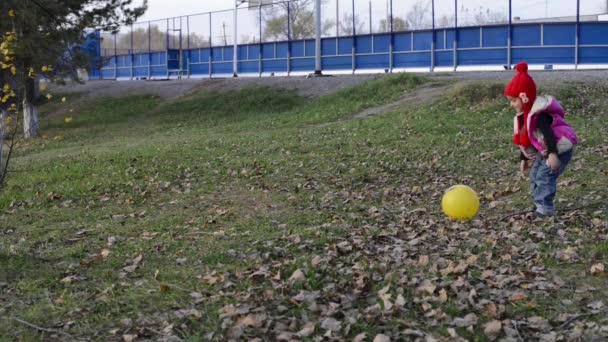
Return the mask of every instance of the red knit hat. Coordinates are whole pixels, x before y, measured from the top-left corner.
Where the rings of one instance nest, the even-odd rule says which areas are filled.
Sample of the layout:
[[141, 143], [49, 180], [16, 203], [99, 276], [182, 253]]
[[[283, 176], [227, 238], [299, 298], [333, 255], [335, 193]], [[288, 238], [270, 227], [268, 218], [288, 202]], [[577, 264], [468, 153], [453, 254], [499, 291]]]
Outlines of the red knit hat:
[[524, 122], [523, 127], [520, 127], [520, 134], [513, 137], [513, 142], [518, 145], [527, 146], [529, 145], [529, 139], [526, 130], [526, 126], [527, 118], [536, 98], [536, 85], [534, 81], [527, 72], [528, 66], [526, 62], [521, 62], [516, 65], [517, 73], [505, 88], [504, 94], [507, 96], [518, 98], [522, 101], [523, 106]]

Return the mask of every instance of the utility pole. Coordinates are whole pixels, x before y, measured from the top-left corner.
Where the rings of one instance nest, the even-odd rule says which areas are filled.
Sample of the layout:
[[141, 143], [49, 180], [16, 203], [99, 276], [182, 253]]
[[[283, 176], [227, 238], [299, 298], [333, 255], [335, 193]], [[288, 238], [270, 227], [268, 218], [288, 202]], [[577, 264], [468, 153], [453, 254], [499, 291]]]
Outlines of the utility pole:
[[336, 0], [336, 37], [339, 37], [339, 29], [340, 25], [339, 14], [339, 0]]
[[369, 2], [369, 33], [372, 34], [373, 32], [372, 15], [372, 7], [371, 0]]
[[223, 36], [224, 46], [228, 45], [227, 43], [226, 26], [225, 22], [222, 23], [223, 31]]
[[322, 76], [321, 53], [321, 0], [315, 0], [315, 28], [316, 32], [315, 47], [315, 69], [314, 74], [318, 76]]

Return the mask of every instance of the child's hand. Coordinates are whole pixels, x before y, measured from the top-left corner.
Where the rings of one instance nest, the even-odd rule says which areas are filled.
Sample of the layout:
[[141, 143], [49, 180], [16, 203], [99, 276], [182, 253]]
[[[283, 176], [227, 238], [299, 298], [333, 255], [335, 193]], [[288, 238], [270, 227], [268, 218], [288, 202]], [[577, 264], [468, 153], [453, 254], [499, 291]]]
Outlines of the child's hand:
[[547, 166], [551, 168], [554, 171], [558, 171], [560, 168], [561, 164], [559, 159], [556, 153], [550, 153], [546, 161]]
[[525, 177], [527, 176], [527, 171], [529, 167], [528, 165], [528, 161], [526, 160], [521, 160], [520, 167], [520, 171], [522, 176]]

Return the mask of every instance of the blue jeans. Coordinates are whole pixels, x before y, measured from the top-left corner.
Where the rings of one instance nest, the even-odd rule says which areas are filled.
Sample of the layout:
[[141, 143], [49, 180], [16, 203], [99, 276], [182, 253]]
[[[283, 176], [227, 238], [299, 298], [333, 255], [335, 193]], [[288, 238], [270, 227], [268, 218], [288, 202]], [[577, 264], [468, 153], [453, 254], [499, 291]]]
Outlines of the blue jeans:
[[553, 216], [555, 213], [554, 200], [557, 189], [557, 179], [564, 171], [572, 157], [573, 151], [571, 150], [558, 155], [560, 162], [560, 169], [554, 172], [550, 167], [546, 165], [546, 161], [539, 153], [530, 172], [531, 191], [534, 203], [536, 207], [536, 212], [542, 215], [549, 216]]

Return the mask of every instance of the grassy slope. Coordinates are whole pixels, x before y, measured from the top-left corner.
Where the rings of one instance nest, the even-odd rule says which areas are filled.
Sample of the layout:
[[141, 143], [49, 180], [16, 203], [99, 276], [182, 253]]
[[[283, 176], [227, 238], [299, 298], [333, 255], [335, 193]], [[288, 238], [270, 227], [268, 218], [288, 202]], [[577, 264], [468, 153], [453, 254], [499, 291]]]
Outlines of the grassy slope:
[[[404, 338], [398, 331], [410, 326], [438, 336], [447, 336], [450, 319], [475, 311], [481, 322], [470, 331], [458, 327], [460, 335], [483, 339], [483, 321], [541, 316], [554, 321], [559, 313], [585, 310], [577, 300], [569, 307], [556, 298], [567, 292], [529, 293], [530, 301], [502, 302], [504, 313], [491, 318], [478, 306], [466, 306], [455, 291], [444, 304], [424, 297], [445, 316], [426, 319], [415, 289], [426, 278], [448, 290], [456, 275], [443, 279], [431, 268], [408, 266], [381, 252], [382, 239], [421, 240], [421, 246], [410, 246], [402, 258], [415, 261], [425, 253], [440, 268], [471, 255], [482, 256], [477, 267], [470, 266], [465, 276], [474, 287], [483, 269], [529, 270], [530, 264], [490, 259], [486, 253], [524, 255], [531, 252], [536, 266], [550, 267], [547, 278], [559, 274], [572, 286], [586, 285], [605, 288], [585, 299], [606, 299], [606, 279], [584, 273], [593, 262], [607, 263], [605, 211], [587, 208], [559, 221], [496, 223], [496, 218], [528, 205], [526, 182], [514, 176], [517, 167], [514, 149], [509, 146], [511, 115], [500, 96], [502, 85], [485, 83], [454, 87], [443, 100], [364, 120], [342, 120], [365, 108], [390, 102], [422, 83], [422, 79], [401, 75], [381, 79], [316, 100], [304, 99], [285, 91], [255, 88], [227, 94], [205, 94], [164, 104], [154, 97], [108, 99], [76, 109], [73, 124], [63, 124], [60, 117], [44, 121], [48, 136], [63, 135], [64, 141], [36, 141], [22, 147], [13, 161], [14, 172], [0, 195], [0, 337], [33, 340], [44, 334], [9, 318], [16, 317], [43, 327], [63, 327], [72, 335], [102, 340], [128, 334], [154, 337], [161, 332], [195, 339], [213, 331], [214, 337], [298, 332], [309, 319], [316, 324], [316, 334], [325, 334], [324, 314], [292, 299], [301, 290], [321, 290], [320, 305], [341, 301], [339, 294], [358, 293], [362, 271], [371, 282], [353, 306], [361, 311], [379, 301], [376, 291], [391, 283], [392, 302], [399, 293], [407, 300], [403, 309], [376, 314], [372, 310], [347, 325], [349, 314], [336, 315], [344, 328], [334, 336], [354, 336], [359, 332], [382, 333]], [[572, 114], [570, 118], [583, 141], [560, 190], [561, 206], [606, 200], [606, 114], [599, 115], [605, 90], [576, 85], [586, 96], [553, 87]], [[438, 203], [443, 190], [455, 183], [467, 183], [479, 191], [484, 201], [477, 221], [453, 225], [439, 213]], [[221, 307], [246, 303], [266, 314], [260, 323], [243, 322], [248, 313], [219, 316]], [[555, 253], [575, 244], [577, 257], [557, 259]], [[306, 281], [293, 285], [288, 279], [296, 268], [304, 270]], [[120, 270], [141, 253], [143, 259], [133, 273]], [[535, 243], [536, 250], [513, 252], [510, 245]], [[326, 266], [310, 262], [316, 254], [325, 258]], [[342, 241], [356, 248], [345, 254], [339, 246]], [[191, 291], [202, 295], [201, 299], [192, 298]], [[288, 330], [290, 316], [296, 324]], [[506, 289], [521, 289], [518, 283]]]

